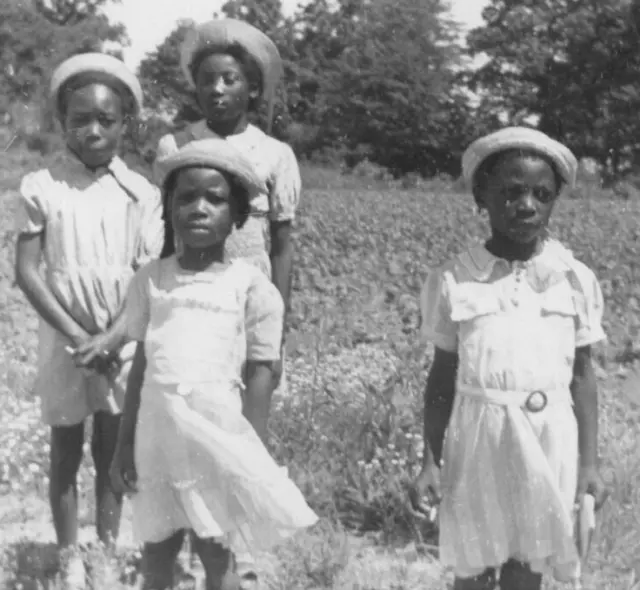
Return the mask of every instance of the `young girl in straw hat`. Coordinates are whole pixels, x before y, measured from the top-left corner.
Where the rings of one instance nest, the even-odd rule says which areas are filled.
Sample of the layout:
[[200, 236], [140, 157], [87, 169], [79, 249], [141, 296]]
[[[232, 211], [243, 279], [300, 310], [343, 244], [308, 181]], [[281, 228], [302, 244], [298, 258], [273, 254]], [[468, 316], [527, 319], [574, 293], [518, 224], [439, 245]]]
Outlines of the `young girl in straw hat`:
[[[66, 151], [57, 165], [27, 175], [21, 182], [16, 265], [17, 282], [41, 318], [36, 392], [41, 398], [42, 419], [51, 427], [50, 458], [50, 500], [59, 548], [74, 546], [77, 542], [77, 476], [83, 453], [85, 419], [93, 415], [92, 454], [96, 470], [96, 523], [99, 540], [110, 544], [118, 534], [122, 497], [110, 489], [108, 472], [116, 440], [125, 379], [131, 351], [125, 344], [123, 319], [120, 313], [128, 283], [138, 266], [161, 253], [164, 234], [160, 193], [155, 187], [125, 165], [116, 155], [128, 119], [140, 110], [143, 94], [136, 78], [121, 61], [107, 55], [90, 53], [77, 55], [61, 64], [52, 77], [50, 92], [66, 141]], [[65, 569], [68, 585], [78, 587], [84, 584], [84, 570], [80, 557], [71, 558]], [[44, 278], [39, 271], [41, 257], [45, 263]]]
[[575, 259], [567, 249], [548, 235], [547, 225], [563, 187], [574, 183], [578, 163], [570, 150], [536, 130], [517, 127], [504, 129], [474, 142], [463, 156], [463, 172], [479, 208], [488, 212], [492, 234], [485, 244], [474, 246], [430, 274], [423, 289], [421, 305], [424, 336], [436, 346], [425, 395], [425, 439], [428, 443], [424, 466], [413, 490], [413, 502], [419, 510], [440, 499], [440, 550], [442, 563], [455, 571], [455, 590], [492, 590], [498, 582], [502, 590], [536, 590], [541, 587], [542, 573], [550, 570], [559, 580], [579, 580], [580, 560], [574, 537], [574, 503], [585, 494], [592, 495], [598, 508], [606, 495], [597, 467], [597, 388], [591, 358], [591, 345], [605, 338], [601, 325], [604, 300], [593, 272]]
[[128, 333], [138, 344], [128, 383], [123, 422], [112, 472], [115, 487], [133, 493], [134, 533], [144, 544], [144, 588], [157, 590], [173, 587], [173, 568], [186, 531], [192, 531], [192, 542], [204, 565], [208, 590], [239, 588], [234, 561], [237, 555], [267, 549], [302, 528], [313, 525], [318, 520], [284, 470], [277, 466], [265, 447], [273, 365], [279, 358], [283, 310], [282, 298], [272, 282], [260, 270], [241, 259], [230, 260], [226, 253], [226, 242], [234, 226], [240, 229], [250, 216], [250, 198], [265, 187], [249, 161], [221, 138], [190, 142], [165, 161], [162, 184], [166, 199], [168, 222], [180, 241], [181, 249], [173, 254], [170, 249], [137, 273], [130, 288], [126, 310]]

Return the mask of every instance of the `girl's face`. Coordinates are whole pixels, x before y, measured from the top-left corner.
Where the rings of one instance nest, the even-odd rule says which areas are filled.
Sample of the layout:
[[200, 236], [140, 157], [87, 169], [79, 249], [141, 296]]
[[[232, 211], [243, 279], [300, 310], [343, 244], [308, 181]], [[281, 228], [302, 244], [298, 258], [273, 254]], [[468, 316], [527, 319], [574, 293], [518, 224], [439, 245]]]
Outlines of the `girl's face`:
[[489, 175], [479, 195], [481, 204], [488, 212], [492, 228], [515, 242], [525, 244], [534, 242], [544, 235], [559, 192], [556, 175], [550, 164], [542, 158], [532, 155], [523, 155], [515, 153], [506, 155], [498, 161]]
[[198, 102], [208, 120], [216, 122], [231, 122], [236, 121], [247, 115], [251, 101], [256, 99], [258, 95], [257, 89], [252, 88], [242, 65], [233, 56], [221, 53], [210, 55], [204, 58], [197, 69], [195, 82]]
[[185, 247], [201, 250], [223, 243], [233, 229], [233, 215], [230, 203], [231, 187], [224, 175], [217, 170], [202, 168], [189, 168], [178, 172], [171, 200], [172, 221], [174, 230]]
[[64, 114], [63, 123], [66, 142], [68, 146], [83, 162], [88, 167], [94, 169], [108, 164], [117, 151], [120, 139], [125, 127], [122, 99], [117, 92], [103, 84], [89, 84], [70, 93], [66, 99], [66, 110]]

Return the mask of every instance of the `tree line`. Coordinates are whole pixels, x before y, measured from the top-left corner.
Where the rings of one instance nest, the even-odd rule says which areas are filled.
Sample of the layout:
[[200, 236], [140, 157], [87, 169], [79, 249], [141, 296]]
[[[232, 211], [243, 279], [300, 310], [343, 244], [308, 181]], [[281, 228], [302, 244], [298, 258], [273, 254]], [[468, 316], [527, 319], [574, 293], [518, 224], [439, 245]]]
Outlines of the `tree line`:
[[[459, 174], [459, 156], [471, 140], [502, 125], [529, 122], [569, 145], [579, 157], [594, 158], [612, 179], [636, 167], [640, 149], [640, 39], [640, 0], [492, 0], [483, 12], [484, 23], [462, 39], [460, 26], [452, 20], [446, 0], [311, 0], [290, 17], [284, 17], [280, 0], [228, 0], [221, 14], [244, 19], [260, 28], [275, 41], [285, 62], [285, 79], [279, 91], [273, 134], [290, 142], [300, 157], [352, 166], [366, 158], [398, 175], [414, 172], [428, 177]], [[4, 91], [0, 99], [0, 112], [8, 113], [17, 105], [40, 104], [53, 66], [73, 52], [96, 48], [96, 40], [109, 41], [108, 48], [128, 43], [125, 29], [108, 21], [100, 10], [111, 0], [4, 0], [0, 9], [0, 78]], [[138, 70], [149, 112], [128, 139], [128, 148], [151, 160], [158, 136], [170, 127], [178, 127], [201, 116], [179, 68], [179, 46], [190, 23], [180, 22], [161, 45], [141, 62]], [[258, 113], [256, 124], [264, 124], [264, 113]], [[44, 124], [52, 125], [50, 112]]]

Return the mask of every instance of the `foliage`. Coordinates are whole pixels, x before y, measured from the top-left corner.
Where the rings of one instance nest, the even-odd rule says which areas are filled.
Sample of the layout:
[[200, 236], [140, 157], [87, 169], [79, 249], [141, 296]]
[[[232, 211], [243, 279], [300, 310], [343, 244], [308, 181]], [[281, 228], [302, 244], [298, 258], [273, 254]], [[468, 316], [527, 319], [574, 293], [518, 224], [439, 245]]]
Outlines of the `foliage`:
[[532, 115], [539, 119], [539, 128], [553, 136], [561, 138], [580, 156], [589, 156], [608, 166], [610, 173], [616, 175], [635, 157], [638, 131], [635, 113], [640, 105], [640, 86], [637, 73], [640, 66], [640, 41], [636, 21], [632, 16], [637, 13], [639, 3], [626, 0], [615, 0], [611, 2], [594, 2], [590, 0], [548, 0], [544, 2], [493, 0], [483, 13], [487, 24], [471, 32], [468, 38], [471, 54], [487, 58], [483, 66], [468, 76], [470, 85], [484, 96], [484, 108], [493, 114], [502, 113], [513, 123]]
[[28, 2], [10, 0], [0, 3], [0, 80], [4, 91], [0, 100], [0, 112], [7, 112], [11, 104], [17, 102], [28, 104], [34, 101], [44, 104], [45, 89], [54, 68], [59, 62], [77, 52], [97, 49], [106, 41], [123, 43], [127, 40], [124, 28], [110, 24], [106, 17], [96, 12], [101, 2], [83, 2], [76, 0], [59, 0], [55, 2], [38, 2], [46, 12], [40, 13], [35, 6]]

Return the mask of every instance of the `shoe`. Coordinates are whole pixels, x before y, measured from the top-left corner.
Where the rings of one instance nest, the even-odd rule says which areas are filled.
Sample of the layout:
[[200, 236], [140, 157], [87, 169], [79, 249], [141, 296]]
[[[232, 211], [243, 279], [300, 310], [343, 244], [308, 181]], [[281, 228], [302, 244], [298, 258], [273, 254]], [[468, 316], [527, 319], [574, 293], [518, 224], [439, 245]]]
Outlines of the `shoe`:
[[259, 590], [259, 583], [257, 573], [249, 571], [243, 574], [240, 578], [240, 582], [239, 586], [240, 590]]

